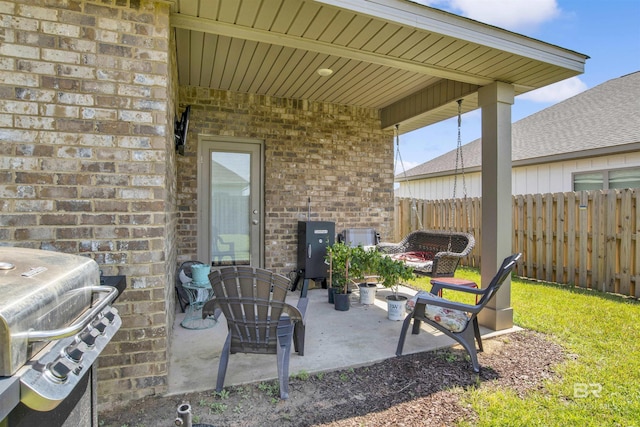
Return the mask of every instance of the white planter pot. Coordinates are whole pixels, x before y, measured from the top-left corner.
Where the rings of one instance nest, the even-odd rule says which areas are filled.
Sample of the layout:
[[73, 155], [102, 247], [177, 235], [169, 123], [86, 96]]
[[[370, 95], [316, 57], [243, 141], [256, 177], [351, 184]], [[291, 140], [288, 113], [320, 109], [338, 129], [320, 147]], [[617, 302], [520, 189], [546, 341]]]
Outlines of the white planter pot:
[[388, 319], [397, 321], [404, 319], [406, 312], [406, 305], [407, 297], [402, 295], [394, 296], [396, 295], [391, 295], [386, 297], [388, 308]]
[[364, 305], [371, 305], [375, 303], [375, 298], [377, 289], [377, 285], [373, 283], [361, 283], [359, 285], [360, 299], [360, 303]]

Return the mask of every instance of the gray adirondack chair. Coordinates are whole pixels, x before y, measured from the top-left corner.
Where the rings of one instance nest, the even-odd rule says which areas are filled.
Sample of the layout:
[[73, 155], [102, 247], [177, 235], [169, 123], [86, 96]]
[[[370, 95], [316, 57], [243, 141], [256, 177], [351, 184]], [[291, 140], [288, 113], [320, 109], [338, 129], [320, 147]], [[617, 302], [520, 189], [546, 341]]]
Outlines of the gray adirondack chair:
[[227, 320], [228, 334], [221, 354], [218, 372], [216, 391], [222, 391], [230, 354], [239, 353], [276, 354], [281, 399], [288, 399], [288, 373], [292, 339], [296, 350], [300, 355], [304, 355], [304, 343], [305, 327], [304, 318], [308, 302], [308, 298], [300, 298], [296, 307], [285, 302], [289, 286], [289, 279], [264, 269], [242, 266], [233, 266], [214, 271], [208, 276], [214, 291], [214, 297], [203, 306], [202, 317], [216, 315], [219, 309]]
[[[432, 288], [430, 293], [425, 293], [417, 299], [414, 309], [405, 319], [403, 323], [397, 348], [396, 355], [401, 356], [409, 325], [413, 321], [413, 334], [418, 334], [420, 330], [420, 324], [422, 320], [460, 343], [470, 355], [473, 369], [476, 373], [480, 370], [475, 343], [477, 341], [479, 351], [483, 351], [482, 343], [477, 318], [478, 314], [492, 298], [506, 279], [511, 273], [521, 255], [519, 252], [504, 259], [503, 263], [489, 285], [481, 289], [452, 285], [432, 279]], [[447, 300], [436, 295], [443, 289], [451, 289], [456, 291], [470, 293], [481, 297], [476, 306]]]

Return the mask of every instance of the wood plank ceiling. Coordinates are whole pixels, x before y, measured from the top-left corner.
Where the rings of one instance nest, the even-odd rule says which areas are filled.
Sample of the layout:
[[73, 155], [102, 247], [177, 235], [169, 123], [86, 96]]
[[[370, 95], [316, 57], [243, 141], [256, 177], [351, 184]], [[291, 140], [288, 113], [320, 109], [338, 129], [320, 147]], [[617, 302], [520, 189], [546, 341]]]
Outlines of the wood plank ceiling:
[[[170, 24], [175, 28], [179, 82], [180, 86], [198, 86], [238, 92], [382, 109], [403, 109], [408, 101], [415, 110], [416, 94], [422, 90], [427, 98], [430, 87], [451, 87], [440, 83], [445, 80], [463, 83], [468, 90], [465, 112], [477, 108], [475, 88], [496, 81], [513, 83], [518, 94], [579, 74], [586, 57], [502, 30], [402, 0], [374, 1], [351, 0], [175, 0]], [[442, 106], [406, 120], [402, 133], [454, 116], [458, 106], [443, 94]], [[330, 68], [334, 73], [325, 78], [316, 73], [319, 68]]]

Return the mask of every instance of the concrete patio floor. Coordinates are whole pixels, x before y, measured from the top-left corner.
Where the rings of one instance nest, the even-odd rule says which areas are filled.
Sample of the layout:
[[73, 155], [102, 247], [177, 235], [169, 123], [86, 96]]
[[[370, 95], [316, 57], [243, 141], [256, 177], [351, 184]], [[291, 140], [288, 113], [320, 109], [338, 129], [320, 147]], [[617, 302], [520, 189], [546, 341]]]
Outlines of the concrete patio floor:
[[[385, 297], [392, 292], [379, 286], [374, 305], [359, 304], [357, 291], [352, 294], [350, 310], [345, 312], [335, 311], [333, 304], [327, 303], [327, 289], [311, 288], [308, 293], [309, 303], [306, 315], [306, 336], [304, 357], [292, 351], [289, 370], [290, 376], [303, 372], [311, 374], [373, 364], [380, 361], [394, 357], [402, 322], [388, 320]], [[195, 330], [183, 328], [180, 324], [185, 314], [178, 312], [176, 316], [170, 353], [168, 395], [173, 395], [215, 389], [219, 357], [227, 332], [226, 320], [221, 316], [218, 323], [208, 329]], [[224, 386], [228, 386], [277, 379], [276, 355], [233, 354], [230, 358]], [[423, 323], [423, 331], [418, 335], [407, 334], [403, 355], [433, 350], [454, 345], [455, 341]], [[519, 328], [496, 332], [481, 327], [482, 337], [486, 338], [510, 332]], [[293, 305], [297, 303], [300, 293], [293, 291], [286, 301]], [[414, 295], [416, 291], [401, 286], [400, 293], [409, 296]]]

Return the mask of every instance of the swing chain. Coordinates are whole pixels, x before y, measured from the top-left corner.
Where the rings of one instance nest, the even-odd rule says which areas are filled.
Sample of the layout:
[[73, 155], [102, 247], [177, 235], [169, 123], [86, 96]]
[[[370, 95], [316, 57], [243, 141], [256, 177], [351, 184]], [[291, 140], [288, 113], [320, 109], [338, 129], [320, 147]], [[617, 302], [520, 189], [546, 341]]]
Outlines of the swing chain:
[[[461, 133], [462, 121], [461, 114], [462, 116], [462, 99], [458, 100], [457, 142], [454, 179], [453, 190], [452, 205], [450, 211], [450, 217], [449, 230], [452, 234], [454, 227], [455, 217], [457, 210], [455, 210], [457, 189], [457, 180], [459, 172], [462, 176], [463, 198], [463, 203], [467, 209], [467, 230], [468, 232], [471, 228], [470, 216], [468, 212], [467, 196], [466, 179], [465, 180], [464, 164]], [[451, 250], [451, 233], [450, 235], [449, 248], [448, 250]]]

